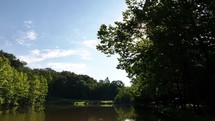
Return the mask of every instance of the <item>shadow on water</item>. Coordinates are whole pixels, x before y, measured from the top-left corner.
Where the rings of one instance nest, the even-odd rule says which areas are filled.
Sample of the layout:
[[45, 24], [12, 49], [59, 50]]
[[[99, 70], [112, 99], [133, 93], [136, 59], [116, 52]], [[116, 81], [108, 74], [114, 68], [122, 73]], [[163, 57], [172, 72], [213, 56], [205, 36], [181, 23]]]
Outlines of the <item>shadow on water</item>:
[[47, 108], [45, 112], [46, 112], [46, 116], [45, 121], [61, 121], [63, 117], [63, 121], [117, 121], [117, 118], [118, 116], [116, 112], [113, 107], [76, 107], [64, 108], [60, 107], [60, 109], [58, 108], [51, 107]]
[[212, 116], [206, 115], [196, 115], [195, 113], [191, 112], [182, 111], [174, 110], [168, 110], [163, 113], [157, 112], [153, 110], [150, 108], [142, 108], [144, 107], [135, 108], [131, 106], [125, 106], [103, 107], [99, 107], [95, 106], [87, 107], [77, 107], [66, 105], [48, 105], [50, 106], [46, 106], [46, 109], [42, 108], [35, 110], [37, 108], [14, 108], [10, 110], [6, 109], [2, 109], [2, 111], [0, 111], [0, 121], [215, 121], [215, 118], [213, 114]]

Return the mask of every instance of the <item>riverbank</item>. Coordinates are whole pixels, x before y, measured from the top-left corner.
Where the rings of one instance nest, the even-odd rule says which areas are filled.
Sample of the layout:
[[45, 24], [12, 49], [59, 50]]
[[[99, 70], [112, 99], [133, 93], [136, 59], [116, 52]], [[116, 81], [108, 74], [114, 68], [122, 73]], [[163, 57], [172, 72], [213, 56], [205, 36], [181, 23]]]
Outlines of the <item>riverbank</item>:
[[113, 106], [114, 103], [113, 100], [78, 100], [72, 99], [56, 98], [51, 98], [46, 101], [46, 105], [61, 104], [69, 105], [78, 106], [97, 106], [108, 107]]

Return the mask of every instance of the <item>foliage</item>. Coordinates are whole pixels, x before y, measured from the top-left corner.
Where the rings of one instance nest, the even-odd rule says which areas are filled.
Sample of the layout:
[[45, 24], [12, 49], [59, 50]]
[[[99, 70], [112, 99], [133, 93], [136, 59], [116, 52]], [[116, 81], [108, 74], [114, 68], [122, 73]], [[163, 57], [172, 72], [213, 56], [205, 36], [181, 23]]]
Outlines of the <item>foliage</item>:
[[23, 65], [24, 67], [27, 63], [23, 61], [21, 61], [18, 59], [12, 54], [7, 53], [2, 50], [0, 50], [0, 56], [3, 57], [8, 58], [9, 64], [13, 67], [18, 70], [22, 70], [23, 69]]
[[72, 72], [65, 71], [57, 72], [49, 68], [41, 69], [32, 69], [25, 67], [23, 63], [12, 54], [9, 54], [3, 51], [0, 51], [0, 105], [7, 105], [11, 106], [18, 105], [35, 105], [37, 106], [41, 104], [47, 100], [45, 99], [52, 99], [59, 98], [85, 100], [114, 100], [114, 99], [118, 92], [118, 90], [124, 86], [123, 82], [119, 80], [111, 81], [107, 78], [98, 82], [94, 79], [86, 75], [78, 75]]
[[[45, 99], [47, 92], [47, 84], [46, 79], [41, 76], [36, 74], [32, 74], [32, 70], [28, 69], [29, 70], [25, 72], [22, 70], [27, 70], [24, 66], [20, 61], [16, 59], [14, 55], [5, 53], [6, 52], [1, 51], [0, 54], [0, 105], [12, 105], [10, 106], [17, 105], [32, 105], [42, 103], [46, 100]], [[15, 66], [13, 65], [17, 65], [17, 62], [19, 66]], [[11, 56], [6, 56], [9, 55]], [[12, 59], [14, 60], [9, 60]]]
[[114, 100], [115, 103], [118, 104], [132, 104], [134, 100], [133, 98], [133, 94], [131, 88], [129, 87], [123, 87], [125, 88], [120, 88], [119, 91], [116, 96]]
[[215, 70], [215, 22], [215, 8], [214, 10], [215, 2], [210, 0], [201, 1], [201, 0], [184, 1], [172, 0], [144, 0], [127, 0], [128, 9], [123, 14], [123, 22], [115, 22], [115, 25], [101, 25], [100, 29], [98, 32], [98, 37], [101, 41], [97, 48], [99, 50], [107, 55], [117, 54], [121, 57], [118, 58], [119, 62], [117, 68], [125, 70], [133, 81], [133, 86], [135, 90], [135, 100], [138, 102], [154, 102], [158, 104], [171, 104], [175, 106], [179, 105], [185, 108], [186, 104], [201, 105], [210, 107], [214, 105], [215, 98], [213, 94], [214, 90]]
[[105, 79], [105, 81], [101, 80], [98, 82], [92, 78], [86, 75], [78, 75], [74, 73], [66, 71], [62, 71], [64, 72], [55, 72], [58, 73], [54, 75], [58, 75], [52, 79], [49, 84], [49, 88], [48, 97], [54, 97], [71, 99], [94, 100], [113, 100], [115, 97], [118, 91], [118, 88], [120, 88], [124, 86], [125, 85], [121, 82], [123, 81], [112, 81], [110, 84], [109, 78]]
[[110, 82], [111, 81], [107, 78], [104, 80], [100, 80], [95, 87], [93, 93], [92, 92], [93, 96], [94, 94], [93, 99], [106, 100], [114, 100], [114, 99], [118, 92], [118, 89], [122, 88], [123, 86], [124, 88], [124, 85], [122, 81], [118, 80], [117, 80]]

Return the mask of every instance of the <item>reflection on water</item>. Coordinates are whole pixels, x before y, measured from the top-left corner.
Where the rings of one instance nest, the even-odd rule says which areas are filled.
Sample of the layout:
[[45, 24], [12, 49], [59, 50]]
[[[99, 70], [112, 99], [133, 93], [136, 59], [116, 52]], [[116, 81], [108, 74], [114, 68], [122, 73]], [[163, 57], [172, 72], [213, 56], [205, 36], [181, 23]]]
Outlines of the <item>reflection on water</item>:
[[[134, 109], [129, 107], [118, 108], [114, 107], [80, 107], [68, 106], [64, 106], [60, 105], [62, 106], [48, 106], [44, 109], [46, 110], [35, 111], [33, 108], [23, 109], [14, 108], [10, 110], [4, 109], [2, 110], [4, 111], [0, 111], [0, 121], [136, 121], [132, 119], [131, 119]], [[127, 112], [129, 115], [125, 116]]]
[[[158, 113], [156, 113], [151, 110], [143, 108], [135, 109], [132, 107], [125, 106], [107, 107], [84, 107], [64, 106], [60, 105], [62, 106], [47, 106], [43, 111], [43, 108], [40, 108], [40, 110], [35, 110], [35, 108], [26, 108], [22, 109], [16, 108], [10, 109], [12, 110], [3, 109], [3, 111], [0, 111], [0, 121], [183, 121], [187, 120], [192, 121], [207, 121], [209, 120], [211, 121], [215, 118], [207, 117], [205, 118], [199, 117], [195, 115], [191, 115], [188, 113], [184, 114], [187, 116], [180, 115], [182, 114], [177, 114], [171, 118], [166, 115], [162, 115]], [[173, 118], [176, 117], [178, 118]]]
[[63, 117], [63, 121], [117, 121], [118, 116], [114, 108], [110, 107], [76, 107], [70, 107], [72, 108], [62, 109], [49, 109], [49, 107], [46, 111], [46, 116], [45, 121], [61, 121]]
[[0, 121], [45, 121], [45, 112], [44, 114], [43, 110], [39, 109], [40, 110], [35, 110], [35, 108], [34, 107], [22, 108], [16, 108], [18, 107], [11, 109], [10, 110], [6, 109], [2, 109], [2, 112], [0, 109]]

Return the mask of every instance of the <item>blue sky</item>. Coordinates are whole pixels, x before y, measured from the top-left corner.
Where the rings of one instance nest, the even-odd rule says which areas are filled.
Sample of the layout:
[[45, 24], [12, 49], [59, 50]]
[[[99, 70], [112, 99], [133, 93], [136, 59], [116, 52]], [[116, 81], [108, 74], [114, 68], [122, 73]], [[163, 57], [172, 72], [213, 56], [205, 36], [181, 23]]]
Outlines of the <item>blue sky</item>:
[[27, 62], [29, 67], [34, 68], [51, 68], [57, 71], [67, 70], [79, 74], [86, 74], [98, 80], [107, 78], [108, 76], [110, 80], [121, 80], [128, 86], [130, 81], [126, 76], [124, 71], [116, 69], [117, 61], [115, 56], [108, 58], [102, 53], [96, 50], [95, 46], [99, 41], [97, 38], [97, 32], [101, 24], [112, 24], [116, 21], [122, 20], [122, 13], [126, 8], [125, 0], [0, 0], [0, 49], [15, 55], [20, 59]]

